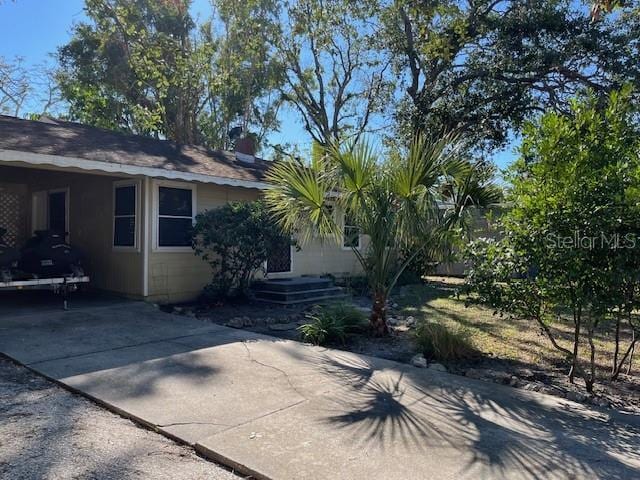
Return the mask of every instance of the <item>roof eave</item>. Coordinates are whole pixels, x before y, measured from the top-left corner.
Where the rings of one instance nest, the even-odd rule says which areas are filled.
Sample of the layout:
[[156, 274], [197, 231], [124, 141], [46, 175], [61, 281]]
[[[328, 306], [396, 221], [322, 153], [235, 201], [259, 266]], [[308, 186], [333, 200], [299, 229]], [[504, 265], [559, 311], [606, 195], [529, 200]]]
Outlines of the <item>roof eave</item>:
[[147, 176], [153, 178], [162, 178], [174, 180], [191, 181], [227, 186], [231, 186], [263, 190], [269, 188], [268, 184], [264, 182], [223, 177], [182, 171], [107, 162], [71, 157], [36, 153], [13, 150], [0, 149], [0, 162], [20, 162], [35, 165], [46, 165], [61, 168], [76, 168], [81, 170], [138, 176]]

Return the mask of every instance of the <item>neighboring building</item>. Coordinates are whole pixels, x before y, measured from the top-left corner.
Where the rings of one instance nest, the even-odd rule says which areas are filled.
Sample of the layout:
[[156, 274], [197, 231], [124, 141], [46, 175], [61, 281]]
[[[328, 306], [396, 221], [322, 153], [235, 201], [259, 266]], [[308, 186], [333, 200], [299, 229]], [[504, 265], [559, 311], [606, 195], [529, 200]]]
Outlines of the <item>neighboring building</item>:
[[[269, 186], [262, 180], [270, 163], [248, 154], [207, 150], [201, 147], [123, 134], [69, 122], [47, 119], [35, 122], [0, 115], [0, 226], [9, 229], [6, 240], [18, 247], [36, 230], [50, 228], [69, 231], [69, 243], [82, 249], [86, 259], [84, 266], [95, 288], [156, 302], [177, 302], [194, 299], [211, 279], [210, 266], [192, 252], [187, 233], [197, 213], [233, 201], [253, 201]], [[349, 246], [317, 241], [298, 250], [291, 248], [273, 254], [267, 268], [269, 277], [286, 277], [310, 274], [353, 274], [359, 272], [359, 264]]]

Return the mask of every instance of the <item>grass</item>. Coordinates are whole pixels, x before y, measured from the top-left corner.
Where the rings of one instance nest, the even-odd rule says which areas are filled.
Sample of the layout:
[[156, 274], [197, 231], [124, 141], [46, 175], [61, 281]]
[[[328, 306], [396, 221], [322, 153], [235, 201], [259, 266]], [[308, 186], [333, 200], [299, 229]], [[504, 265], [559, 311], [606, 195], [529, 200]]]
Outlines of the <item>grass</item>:
[[[426, 284], [406, 286], [401, 290], [402, 294], [394, 296], [394, 301], [399, 305], [401, 315], [412, 315], [419, 321], [439, 324], [453, 331], [465, 331], [471, 346], [484, 356], [498, 358], [541, 367], [562, 368], [567, 367], [562, 354], [553, 347], [548, 339], [532, 321], [503, 317], [494, 314], [491, 309], [475, 306], [465, 307], [464, 298], [456, 296], [456, 291], [463, 280], [454, 278], [429, 277]], [[596, 335], [595, 342], [598, 351], [596, 361], [602, 373], [608, 373], [611, 367], [614, 345], [612, 327], [609, 335], [601, 331]], [[563, 324], [551, 327], [564, 346], [571, 347], [572, 326], [568, 320]], [[583, 342], [582, 358], [588, 358], [586, 337]], [[623, 336], [624, 342], [621, 348], [626, 348], [628, 338]], [[636, 372], [638, 363], [634, 362]]]

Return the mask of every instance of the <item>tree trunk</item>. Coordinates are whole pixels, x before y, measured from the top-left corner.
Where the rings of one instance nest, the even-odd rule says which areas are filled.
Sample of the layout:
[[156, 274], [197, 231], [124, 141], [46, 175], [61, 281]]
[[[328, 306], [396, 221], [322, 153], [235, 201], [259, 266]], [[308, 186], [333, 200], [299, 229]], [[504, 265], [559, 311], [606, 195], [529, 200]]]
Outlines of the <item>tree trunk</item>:
[[590, 372], [588, 380], [585, 375], [586, 388], [587, 392], [592, 393], [596, 378], [595, 354], [596, 352], [595, 345], [593, 339], [594, 332], [597, 325], [597, 320], [592, 319], [589, 326], [588, 331], [588, 341], [590, 349]]
[[629, 361], [627, 371], [627, 375], [631, 375], [632, 365], [635, 349], [636, 337], [635, 330], [633, 330], [632, 335], [633, 335], [632, 340], [632, 346], [631, 351], [629, 357]]
[[572, 385], [574, 382], [574, 378], [576, 373], [578, 361], [580, 332], [581, 328], [581, 307], [576, 307], [578, 309], [574, 308], [574, 342], [572, 356], [572, 365], [569, 374], [569, 380]]
[[380, 337], [388, 335], [388, 330], [386, 322], [386, 301], [387, 299], [385, 294], [381, 292], [374, 292], [372, 309], [369, 321], [372, 334], [377, 337]]
[[615, 341], [613, 361], [612, 368], [612, 376], [616, 374], [617, 369], [618, 365], [619, 349], [620, 345], [620, 331], [622, 310], [622, 306], [619, 306], [620, 310], [616, 316], [615, 335]]

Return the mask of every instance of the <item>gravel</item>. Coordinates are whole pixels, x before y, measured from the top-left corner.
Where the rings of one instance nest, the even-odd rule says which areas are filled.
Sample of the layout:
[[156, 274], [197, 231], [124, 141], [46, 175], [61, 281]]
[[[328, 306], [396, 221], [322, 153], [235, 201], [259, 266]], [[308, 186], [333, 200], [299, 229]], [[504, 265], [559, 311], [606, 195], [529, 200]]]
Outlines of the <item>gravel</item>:
[[195, 479], [235, 480], [240, 478], [222, 467], [197, 456], [190, 448], [179, 445], [157, 433], [139, 427], [130, 421], [114, 414], [5, 359], [0, 358], [0, 478], [23, 479]]

